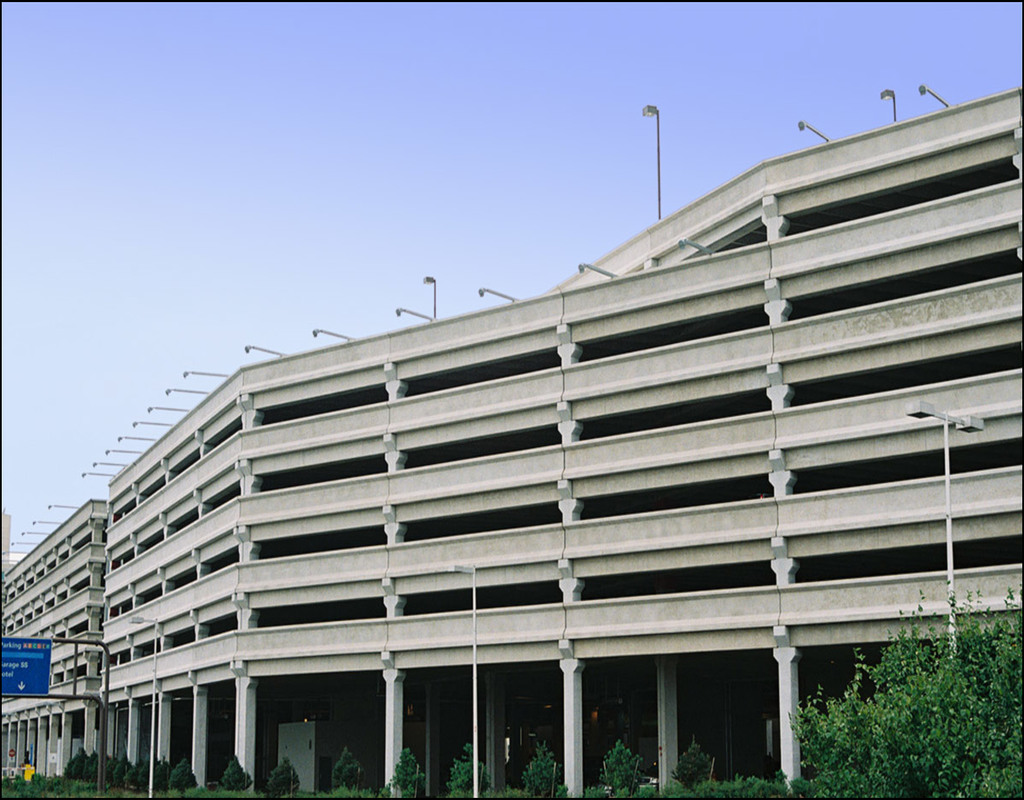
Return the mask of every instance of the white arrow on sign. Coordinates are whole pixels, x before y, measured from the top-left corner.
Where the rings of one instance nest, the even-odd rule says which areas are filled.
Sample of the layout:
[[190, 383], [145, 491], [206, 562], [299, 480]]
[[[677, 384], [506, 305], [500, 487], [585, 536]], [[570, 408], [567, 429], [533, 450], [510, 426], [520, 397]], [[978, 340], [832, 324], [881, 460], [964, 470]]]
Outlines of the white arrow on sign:
[[24, 690], [25, 686], [24, 682], [19, 682], [18, 686], [19, 690]]

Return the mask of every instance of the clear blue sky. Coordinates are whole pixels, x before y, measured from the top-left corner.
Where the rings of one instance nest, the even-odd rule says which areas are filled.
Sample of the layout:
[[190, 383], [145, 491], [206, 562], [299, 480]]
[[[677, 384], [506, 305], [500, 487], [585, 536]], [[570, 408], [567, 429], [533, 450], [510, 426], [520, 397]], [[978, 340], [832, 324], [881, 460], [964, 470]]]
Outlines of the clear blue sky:
[[184, 369], [229, 373], [256, 358], [242, 351], [250, 343], [290, 353], [315, 347], [314, 326], [363, 337], [417, 322], [394, 314], [397, 305], [428, 312], [432, 298], [422, 276], [437, 277], [439, 316], [451, 316], [501, 302], [475, 293], [484, 285], [524, 298], [543, 292], [656, 221], [655, 125], [640, 109], [654, 103], [661, 111], [663, 209], [665, 216], [764, 159], [815, 144], [815, 136], [796, 127], [802, 117], [835, 139], [889, 123], [892, 106], [878, 98], [882, 88], [895, 89], [900, 119], [934, 111], [938, 103], [916, 91], [925, 82], [954, 104], [1021, 85], [1021, 4], [572, 5], [4, 4], [2, 12], [3, 261], [2, 266], [2, 486], [16, 542], [32, 521], [64, 518], [46, 506], [106, 497], [106, 479], [79, 477], [132, 430], [131, 421], [177, 418], [145, 412], [149, 405], [189, 406], [190, 395], [164, 396], [166, 387], [209, 388], [214, 382], [182, 377]]

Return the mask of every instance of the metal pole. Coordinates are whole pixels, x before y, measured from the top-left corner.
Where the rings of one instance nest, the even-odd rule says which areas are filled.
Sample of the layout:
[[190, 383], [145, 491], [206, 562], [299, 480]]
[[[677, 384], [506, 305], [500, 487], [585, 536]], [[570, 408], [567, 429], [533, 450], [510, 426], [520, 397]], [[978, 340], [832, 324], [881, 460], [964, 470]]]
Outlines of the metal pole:
[[656, 116], [657, 157], [658, 199], [658, 219], [662, 219], [661, 200], [661, 186], [660, 163], [660, 111]]
[[477, 583], [477, 569], [475, 565], [472, 570], [473, 635], [472, 668], [473, 700], [473, 750], [472, 754], [473, 764], [473, 798], [480, 798], [479, 780], [478, 745], [478, 663], [477, 653], [478, 641]]
[[436, 279], [433, 283], [433, 317], [436, 321], [437, 317], [437, 284]]
[[951, 637], [955, 637], [954, 586], [954, 563], [951, 496], [951, 479], [949, 433], [949, 420], [948, 415], [944, 415], [943, 420], [944, 444], [945, 509], [947, 577], [948, 597], [950, 606], [949, 619], [949, 630]]
[[156, 754], [156, 738], [158, 705], [157, 694], [157, 630], [154, 624], [154, 640], [152, 691], [151, 730], [150, 753], [149, 776], [148, 797], [153, 799], [154, 785], [154, 770]]

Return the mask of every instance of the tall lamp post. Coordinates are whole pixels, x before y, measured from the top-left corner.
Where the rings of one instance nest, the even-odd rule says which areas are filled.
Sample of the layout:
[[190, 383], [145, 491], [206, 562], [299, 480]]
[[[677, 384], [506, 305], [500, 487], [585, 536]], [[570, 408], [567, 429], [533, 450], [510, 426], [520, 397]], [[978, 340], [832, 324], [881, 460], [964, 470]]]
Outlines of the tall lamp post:
[[478, 621], [477, 598], [477, 571], [476, 566], [455, 566], [450, 568], [451, 572], [471, 575], [472, 583], [472, 624], [473, 630], [472, 653], [472, 727], [473, 731], [472, 754], [473, 782], [473, 798], [480, 798], [480, 790], [479, 786], [480, 772], [478, 760], [478, 716], [479, 712], [478, 675]]
[[151, 731], [148, 798], [154, 798], [154, 769], [156, 758], [156, 750], [158, 746], [157, 733], [157, 720], [159, 705], [157, 694], [157, 670], [158, 624], [156, 620], [139, 616], [134, 616], [128, 621], [132, 624], [143, 624], [150, 623], [154, 625], [153, 642], [154, 647], [153, 658], [152, 689], [152, 696], [153, 706], [151, 716]]
[[954, 556], [953, 549], [949, 428], [950, 423], [954, 424], [958, 430], [968, 433], [984, 430], [984, 420], [975, 416], [958, 417], [945, 412], [937, 411], [932, 404], [924, 401], [912, 401], [906, 404], [906, 415], [916, 418], [932, 418], [940, 420], [943, 424], [945, 496], [946, 553], [948, 594], [950, 605], [949, 629], [951, 635], [955, 635], [954, 590]]
[[643, 108], [642, 113], [644, 117], [654, 117], [656, 120], [657, 161], [658, 210], [658, 219], [662, 219], [661, 206], [661, 188], [660, 165], [660, 114], [658, 108], [653, 105], [648, 105]]

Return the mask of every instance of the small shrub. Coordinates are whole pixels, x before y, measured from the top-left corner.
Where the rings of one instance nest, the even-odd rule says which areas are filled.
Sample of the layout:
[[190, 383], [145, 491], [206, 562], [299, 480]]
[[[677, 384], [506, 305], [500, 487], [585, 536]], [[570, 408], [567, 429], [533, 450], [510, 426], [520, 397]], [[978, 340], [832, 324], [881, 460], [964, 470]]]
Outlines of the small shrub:
[[192, 770], [191, 765], [188, 759], [182, 759], [174, 768], [171, 772], [169, 777], [168, 784], [169, 788], [175, 791], [184, 793], [186, 791], [197, 786], [197, 780]]
[[141, 789], [148, 787], [149, 761], [148, 760], [139, 760], [135, 765], [130, 767], [126, 773], [126, 781], [129, 788]]
[[[457, 757], [453, 762], [448, 783], [449, 796], [456, 796], [473, 793], [474, 779], [472, 763], [473, 749], [471, 744], [467, 743], [464, 747], [462, 758]], [[479, 771], [479, 788], [481, 792], [487, 791], [491, 784], [489, 773], [481, 763], [477, 762], [476, 767]]]
[[125, 755], [108, 766], [108, 779], [110, 786], [118, 788], [126, 788], [132, 766]]
[[154, 791], [167, 791], [169, 786], [169, 780], [171, 772], [171, 766], [167, 760], [161, 759], [154, 764], [153, 777], [153, 781]]
[[345, 788], [354, 789], [359, 787], [363, 771], [359, 762], [346, 746], [342, 751], [340, 757], [333, 767], [331, 779], [332, 783], [332, 789]]
[[84, 758], [81, 779], [95, 784], [97, 778], [99, 754], [95, 752], [88, 755]]
[[600, 775], [601, 782], [612, 789], [614, 795], [631, 796], [635, 791], [641, 757], [633, 754], [629, 748], [619, 739], [606, 756]]
[[523, 773], [522, 780], [524, 789], [530, 797], [556, 797], [562, 784], [562, 769], [545, 743], [541, 741], [538, 746], [534, 756]]
[[271, 771], [264, 792], [270, 797], [294, 797], [299, 789], [299, 778], [296, 771], [288, 758], [286, 757]]
[[415, 798], [425, 795], [425, 775], [422, 771], [412, 752], [409, 748], [404, 748], [401, 753], [393, 776], [387, 788], [393, 796], [394, 790], [398, 790], [403, 798]]
[[252, 778], [248, 773], [244, 772], [236, 756], [232, 756], [219, 782], [219, 788], [229, 791], [243, 791], [249, 788], [252, 783]]
[[86, 756], [83, 750], [79, 749], [69, 760], [65, 769], [65, 776], [73, 780], [82, 780]]
[[686, 751], [680, 755], [672, 776], [677, 781], [685, 788], [691, 788], [700, 782], [710, 780], [713, 763], [711, 757], [702, 750], [700, 746], [693, 737], [690, 745]]
[[607, 796], [605, 789], [599, 786], [591, 786], [584, 789], [583, 798], [606, 798]]

